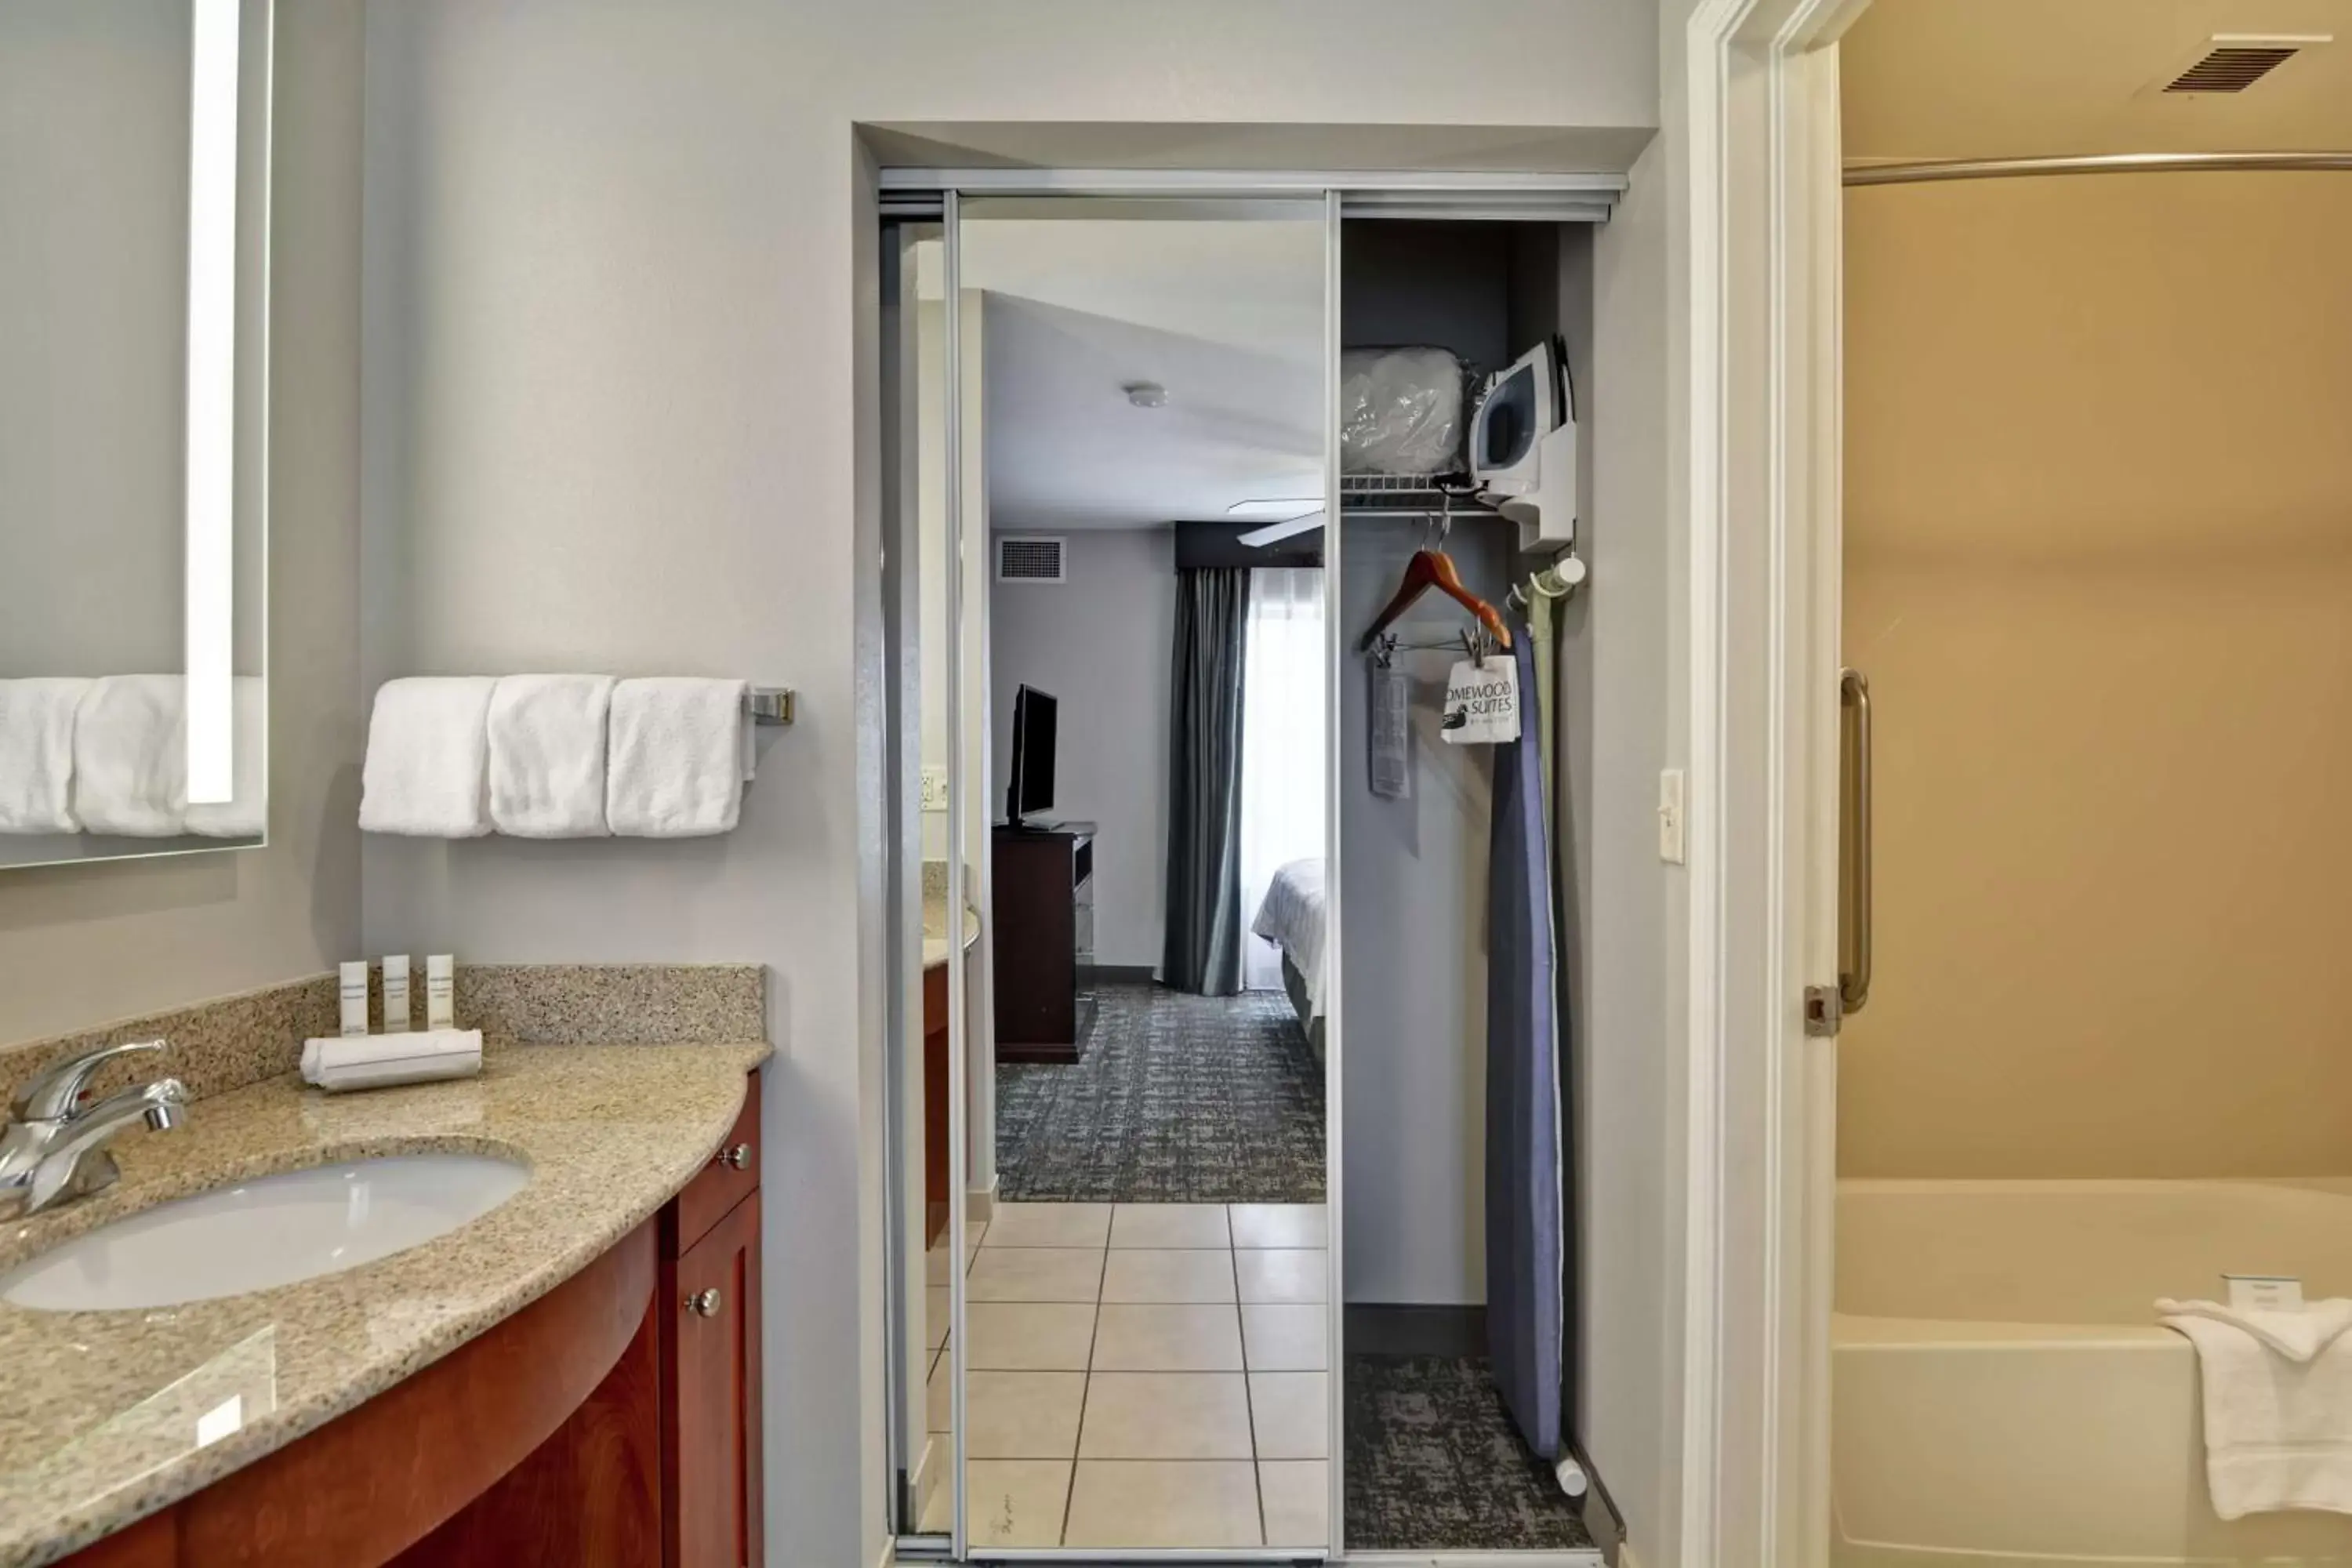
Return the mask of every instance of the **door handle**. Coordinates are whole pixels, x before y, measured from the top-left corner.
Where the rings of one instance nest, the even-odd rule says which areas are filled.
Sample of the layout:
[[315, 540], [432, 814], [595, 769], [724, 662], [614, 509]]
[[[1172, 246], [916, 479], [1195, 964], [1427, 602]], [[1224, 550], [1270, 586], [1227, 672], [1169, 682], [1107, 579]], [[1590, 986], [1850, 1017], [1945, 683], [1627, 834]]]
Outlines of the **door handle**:
[[1857, 1013], [1868, 1003], [1873, 977], [1874, 790], [1872, 701], [1869, 682], [1864, 672], [1849, 668], [1841, 671], [1839, 693], [1841, 725], [1841, 807], [1839, 824], [1838, 1003], [1841, 1017]]

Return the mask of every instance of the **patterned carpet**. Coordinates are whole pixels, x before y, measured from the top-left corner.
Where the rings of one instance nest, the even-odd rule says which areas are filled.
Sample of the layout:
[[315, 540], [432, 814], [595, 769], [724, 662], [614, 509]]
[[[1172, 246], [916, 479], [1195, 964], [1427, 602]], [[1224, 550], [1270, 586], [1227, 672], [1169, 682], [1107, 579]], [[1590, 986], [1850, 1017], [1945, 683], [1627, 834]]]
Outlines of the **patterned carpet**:
[[1067, 1065], [1003, 1064], [996, 1070], [999, 1193], [1007, 1201], [1223, 1202], [1319, 1202], [1325, 1198], [1323, 1076], [1284, 996], [1257, 992], [1229, 998], [1199, 997], [1143, 984], [1103, 985], [1098, 1014], [1080, 1062]]
[[1591, 1537], [1546, 1464], [1526, 1448], [1494, 1385], [1485, 1357], [1355, 1355], [1346, 1358], [1346, 1542], [1350, 1550], [1556, 1550], [1591, 1547]]

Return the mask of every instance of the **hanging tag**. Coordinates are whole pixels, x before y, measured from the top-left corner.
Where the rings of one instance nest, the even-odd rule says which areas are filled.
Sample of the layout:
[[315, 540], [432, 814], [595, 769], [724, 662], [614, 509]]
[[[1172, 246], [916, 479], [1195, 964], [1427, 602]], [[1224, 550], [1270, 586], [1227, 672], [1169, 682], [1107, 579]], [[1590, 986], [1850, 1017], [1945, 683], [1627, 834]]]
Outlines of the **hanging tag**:
[[1369, 732], [1370, 790], [1377, 797], [1394, 800], [1408, 799], [1412, 789], [1408, 752], [1408, 683], [1403, 671], [1387, 664], [1375, 664], [1370, 671], [1370, 709]]
[[1454, 664], [1450, 671], [1441, 725], [1442, 739], [1453, 744], [1480, 744], [1517, 741], [1521, 734], [1516, 660], [1499, 657], [1481, 662], [1465, 661]]
[[2223, 1274], [2230, 1307], [2239, 1310], [2260, 1310], [2300, 1311], [2305, 1304], [2300, 1279], [2295, 1277]]

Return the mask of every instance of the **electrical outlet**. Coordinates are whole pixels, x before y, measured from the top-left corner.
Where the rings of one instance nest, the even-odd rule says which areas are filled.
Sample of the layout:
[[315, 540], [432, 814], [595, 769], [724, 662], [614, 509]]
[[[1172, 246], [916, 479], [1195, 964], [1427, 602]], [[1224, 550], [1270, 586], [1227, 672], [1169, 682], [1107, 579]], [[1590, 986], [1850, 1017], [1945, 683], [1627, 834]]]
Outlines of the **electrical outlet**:
[[949, 783], [946, 768], [938, 766], [926, 766], [920, 772], [920, 809], [928, 811], [943, 811], [949, 808]]
[[1666, 863], [1679, 865], [1685, 863], [1685, 773], [1680, 769], [1667, 769], [1661, 773], [1657, 809], [1659, 858]]

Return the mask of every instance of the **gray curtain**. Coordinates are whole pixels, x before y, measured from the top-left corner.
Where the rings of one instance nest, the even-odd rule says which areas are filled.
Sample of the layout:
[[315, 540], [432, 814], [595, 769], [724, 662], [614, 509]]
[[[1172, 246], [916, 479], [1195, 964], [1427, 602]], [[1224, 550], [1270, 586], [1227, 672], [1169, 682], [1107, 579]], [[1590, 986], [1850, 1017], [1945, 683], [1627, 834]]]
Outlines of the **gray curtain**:
[[1235, 995], [1242, 988], [1242, 935], [1248, 917], [1240, 907], [1239, 866], [1244, 658], [1249, 574], [1246, 568], [1194, 568], [1180, 572], [1172, 664], [1166, 916], [1161, 979], [1175, 989], [1207, 995]]

